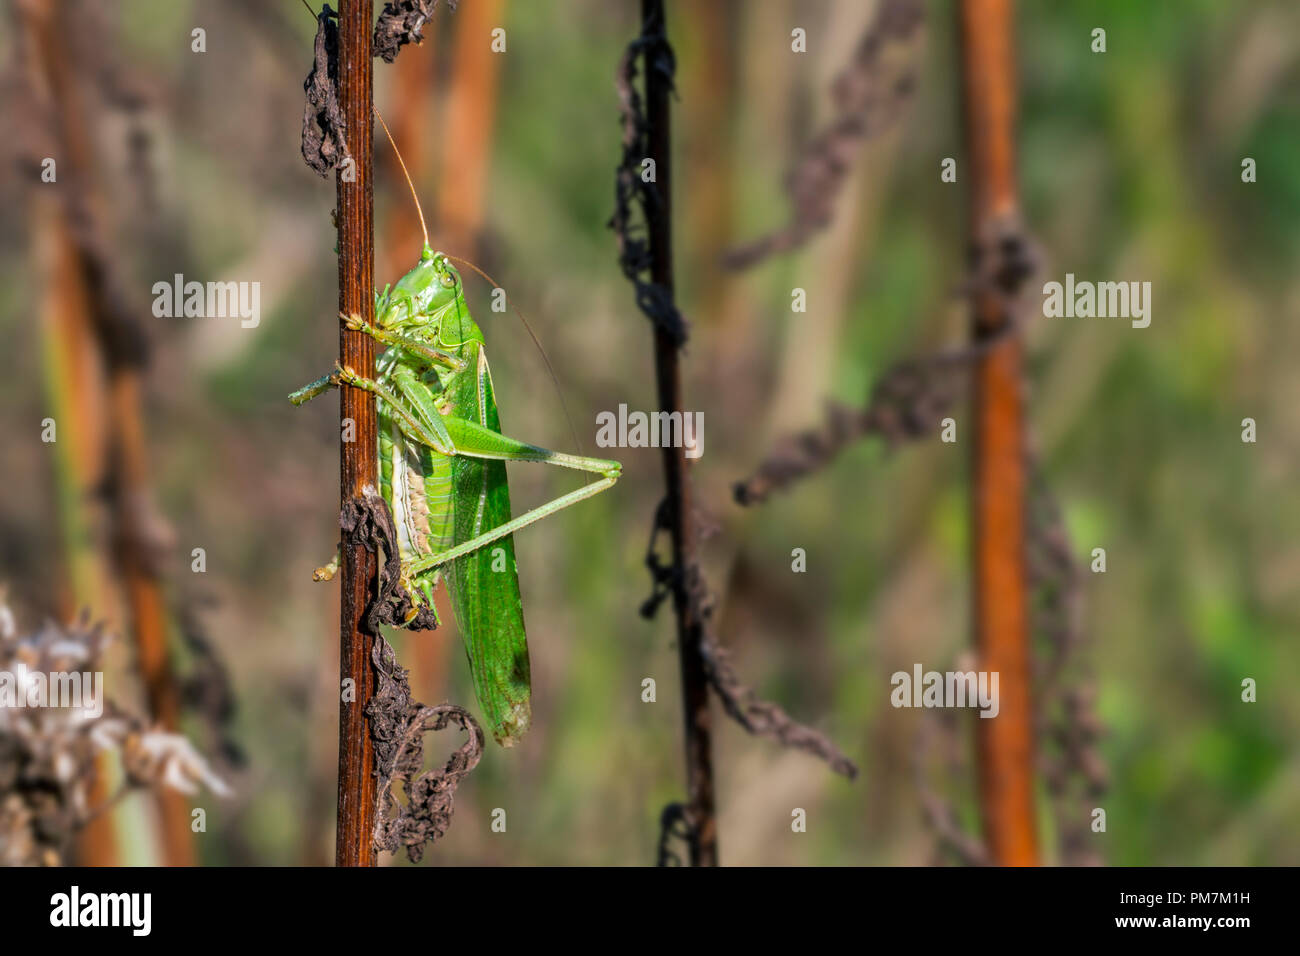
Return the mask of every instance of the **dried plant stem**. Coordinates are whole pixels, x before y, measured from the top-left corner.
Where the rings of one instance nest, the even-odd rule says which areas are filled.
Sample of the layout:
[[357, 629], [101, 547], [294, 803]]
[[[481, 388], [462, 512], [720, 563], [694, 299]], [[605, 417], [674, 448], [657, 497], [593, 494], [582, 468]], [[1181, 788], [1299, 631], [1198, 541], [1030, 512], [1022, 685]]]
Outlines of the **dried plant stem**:
[[[65, 620], [74, 620], [78, 607], [110, 607], [111, 577], [104, 551], [94, 543], [91, 493], [102, 464], [101, 435], [93, 380], [93, 340], [85, 307], [86, 293], [76, 266], [74, 246], [56, 200], [40, 200], [32, 208], [40, 287], [44, 290], [39, 308], [44, 339], [46, 392], [50, 413], [57, 423], [59, 440], [52, 445], [57, 519], [63, 562], [59, 615]], [[75, 863], [86, 866], [112, 866], [118, 862], [117, 843], [112, 815], [102, 815], [88, 822], [76, 838]], [[88, 797], [95, 805], [105, 800], [111, 789], [106, 779], [112, 762], [105, 754], [95, 762], [95, 777]]]
[[[352, 680], [354, 694], [340, 704], [338, 803], [336, 838], [336, 866], [373, 866], [376, 861], [373, 839], [377, 797], [373, 744], [364, 708], [375, 692], [376, 678], [371, 659], [376, 637], [363, 619], [377, 586], [378, 558], [360, 541], [345, 535], [342, 542], [340, 649], [340, 681]], [[344, 122], [344, 133], [353, 162], [336, 172], [338, 239], [339, 309], [342, 314], [368, 314], [373, 305], [372, 83], [372, 0], [341, 0], [339, 15], [339, 102]], [[340, 461], [341, 505], [346, 507], [368, 487], [378, 487], [376, 407], [372, 396], [361, 389], [341, 387], [340, 412], [342, 425], [352, 422], [352, 429], [341, 428]], [[373, 339], [339, 325], [340, 362], [363, 376], [373, 377], [375, 369]]]
[[[694, 866], [717, 866], [718, 858], [708, 685], [702, 646], [705, 624], [688, 590], [685, 573], [674, 575], [673, 591], [683, 691], [687, 785], [687, 812], [692, 833], [691, 862]], [[671, 296], [674, 282], [672, 261], [670, 112], [671, 78], [654, 65], [655, 46], [647, 46], [644, 61], [647, 136], [657, 175], [650, 188], [658, 193], [657, 202], [647, 205], [651, 280]], [[665, 516], [672, 543], [672, 566], [678, 570], [695, 567], [696, 534], [686, 471], [685, 448], [664, 447], [663, 458], [666, 491]], [[683, 410], [679, 341], [659, 323], [654, 326], [656, 384], [660, 409], [671, 413]], [[665, 34], [663, 0], [642, 0], [642, 24], [657, 23]]]
[[[110, 370], [110, 393], [112, 408], [113, 475], [116, 551], [125, 586], [139, 668], [152, 720], [169, 732], [179, 732], [181, 716], [180, 692], [168, 645], [170, 622], [161, 585], [152, 557], [145, 512], [139, 504], [146, 500], [149, 473], [140, 402], [140, 369], [119, 363]], [[190, 803], [182, 793], [159, 789], [156, 798], [159, 806], [164, 860], [167, 866], [192, 866], [197, 862], [194, 851]]]
[[[978, 359], [973, 376], [973, 566], [974, 632], [981, 668], [1000, 674], [1000, 715], [994, 720], [975, 720], [981, 810], [985, 840], [993, 863], [1005, 865], [1036, 865], [1039, 861], [1034, 792], [1035, 753], [1030, 685], [1031, 666], [1026, 557], [1026, 500], [1025, 415], [1022, 397], [1022, 348], [1019, 336], [1007, 335]], [[1014, 142], [1016, 104], [1012, 0], [963, 0], [959, 12], [963, 70], [963, 99], [971, 194], [970, 225], [972, 246], [979, 254], [1003, 225], [1016, 219], [1018, 210]], [[990, 287], [975, 292], [973, 333], [977, 342], [998, 335], [1013, 321], [1007, 298]]]

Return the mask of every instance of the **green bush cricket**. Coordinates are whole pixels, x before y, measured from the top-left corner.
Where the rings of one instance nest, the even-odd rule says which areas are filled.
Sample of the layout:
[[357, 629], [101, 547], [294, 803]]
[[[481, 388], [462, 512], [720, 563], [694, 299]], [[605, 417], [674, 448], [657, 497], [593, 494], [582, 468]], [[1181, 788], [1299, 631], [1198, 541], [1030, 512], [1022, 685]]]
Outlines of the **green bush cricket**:
[[[381, 494], [391, 511], [398, 534], [403, 584], [415, 609], [434, 606], [433, 591], [440, 579], [446, 581], [469, 660], [475, 692], [497, 742], [510, 747], [526, 732], [530, 719], [529, 660], [512, 536], [515, 531], [614, 486], [621, 473], [619, 462], [559, 453], [503, 435], [483, 335], [470, 315], [460, 275], [445, 254], [431, 250], [426, 229], [424, 247], [418, 263], [395, 284], [376, 295], [373, 323], [359, 316], [342, 316], [348, 328], [370, 335], [387, 349], [377, 358], [375, 379], [365, 379], [344, 366], [291, 394], [288, 399], [297, 406], [341, 384], [364, 389], [377, 396]], [[599, 479], [512, 519], [506, 461], [541, 462], [600, 475]], [[338, 569], [338, 556], [315, 574], [316, 580], [329, 580]]]

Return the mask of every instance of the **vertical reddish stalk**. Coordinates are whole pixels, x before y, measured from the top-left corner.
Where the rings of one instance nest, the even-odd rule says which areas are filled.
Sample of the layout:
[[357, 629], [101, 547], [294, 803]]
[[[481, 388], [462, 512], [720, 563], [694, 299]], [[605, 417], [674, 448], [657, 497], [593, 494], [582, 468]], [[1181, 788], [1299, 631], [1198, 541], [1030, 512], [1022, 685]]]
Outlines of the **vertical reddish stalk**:
[[[973, 467], [973, 590], [975, 639], [982, 669], [999, 673], [1000, 711], [997, 718], [976, 720], [979, 790], [984, 833], [992, 861], [1004, 865], [1037, 865], [1038, 853], [1034, 790], [1034, 749], [1025, 544], [1026, 520], [1026, 471], [1021, 347], [1018, 337], [1007, 336], [978, 362], [973, 382], [974, 434]], [[1018, 213], [1014, 139], [1016, 91], [1012, 0], [963, 0], [960, 9], [964, 110], [971, 195], [970, 227], [973, 246], [988, 256], [987, 243], [1000, 224], [1014, 221]], [[1010, 320], [1005, 297], [984, 289], [975, 298], [973, 331], [977, 341], [998, 333]]]
[[[141, 412], [141, 370], [127, 363], [110, 363], [109, 394], [110, 399], [117, 534], [117, 555], [124, 582], [137, 650], [137, 660], [152, 720], [171, 731], [180, 731], [181, 700], [168, 646], [169, 624], [161, 583], [149, 563], [148, 543], [139, 524], [138, 503], [146, 499], [149, 471], [144, 424]], [[193, 866], [196, 862], [191, 825], [190, 801], [181, 793], [165, 789], [158, 793], [164, 864], [170, 866]]]
[[[673, 567], [679, 570], [673, 589], [683, 690], [688, 805], [687, 812], [692, 831], [691, 862], [693, 866], [716, 866], [718, 862], [708, 687], [701, 650], [703, 628], [687, 590], [686, 570], [694, 565], [696, 542], [686, 471], [685, 448], [664, 446], [663, 451], [668, 525], [671, 536]], [[655, 182], [649, 185], [658, 192], [657, 202], [647, 204], [652, 280], [672, 295], [674, 286], [672, 258], [671, 195], [670, 79], [654, 67], [654, 46], [648, 46], [643, 62], [645, 76], [647, 136], [655, 171]], [[656, 324], [654, 332], [656, 377], [660, 410], [671, 412], [682, 410], [682, 388], [679, 345], [669, 333]], [[662, 0], [642, 0], [643, 24], [665, 24]]]
[[[342, 681], [352, 680], [354, 695], [340, 704], [338, 814], [336, 837], [336, 864], [340, 866], [374, 866], [373, 837], [377, 797], [373, 745], [363, 707], [374, 694], [374, 674], [371, 657], [375, 637], [365, 629], [363, 615], [377, 584], [377, 558], [361, 544], [344, 538], [342, 545], [340, 672]], [[341, 0], [339, 16], [339, 100], [344, 119], [344, 133], [353, 162], [337, 173], [339, 308], [342, 313], [370, 316], [373, 306], [372, 81], [372, 0]], [[365, 487], [377, 488], [377, 422], [374, 398], [363, 390], [341, 387], [340, 492], [343, 505], [362, 494]], [[375, 375], [375, 355], [371, 338], [340, 325], [340, 361], [366, 378]]]

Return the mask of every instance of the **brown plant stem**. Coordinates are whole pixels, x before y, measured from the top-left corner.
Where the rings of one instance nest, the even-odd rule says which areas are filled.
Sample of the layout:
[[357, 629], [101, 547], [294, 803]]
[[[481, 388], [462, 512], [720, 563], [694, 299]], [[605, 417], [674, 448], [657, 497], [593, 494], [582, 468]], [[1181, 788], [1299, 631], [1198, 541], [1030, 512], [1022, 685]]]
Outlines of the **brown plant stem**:
[[[149, 475], [143, 423], [140, 406], [141, 377], [139, 368], [114, 362], [109, 379], [114, 467], [113, 479], [117, 558], [124, 583], [137, 652], [137, 661], [152, 720], [170, 732], [179, 731], [181, 718], [180, 693], [168, 645], [170, 625], [161, 584], [153, 564], [145, 506]], [[169, 866], [191, 866], [195, 864], [190, 803], [183, 793], [160, 789], [156, 796], [159, 807], [164, 863]]]
[[[31, 206], [36, 270], [42, 294], [38, 307], [42, 329], [47, 402], [58, 429], [58, 440], [52, 446], [57, 525], [62, 555], [62, 571], [58, 597], [59, 615], [65, 621], [75, 620], [81, 608], [94, 608], [115, 624], [119, 621], [106, 554], [97, 542], [93, 487], [102, 474], [103, 450], [98, 375], [86, 305], [87, 294], [76, 262], [75, 249], [58, 201], [39, 197]], [[112, 814], [102, 814], [87, 822], [77, 836], [74, 863], [84, 866], [112, 866], [120, 862]], [[110, 789], [111, 759], [105, 754], [97, 760], [88, 800], [95, 805], [107, 799]]]
[[[672, 541], [672, 566], [677, 570], [672, 589], [676, 617], [683, 695], [687, 781], [687, 812], [692, 833], [691, 864], [695, 866], [717, 866], [718, 858], [708, 685], [701, 645], [705, 626], [687, 589], [686, 570], [695, 566], [696, 537], [683, 447], [663, 447], [666, 521]], [[652, 46], [644, 58], [647, 138], [656, 173], [651, 189], [659, 194], [647, 211], [652, 281], [672, 295], [673, 285], [671, 199], [670, 79], [654, 66]], [[660, 324], [654, 326], [655, 367], [659, 409], [670, 412], [683, 410], [679, 342]], [[642, 0], [643, 23], [664, 23], [664, 0]]]
[[[340, 683], [351, 680], [354, 693], [340, 703], [339, 740], [338, 813], [336, 833], [336, 866], [375, 866], [374, 836], [377, 794], [373, 744], [364, 708], [375, 692], [376, 679], [371, 660], [375, 639], [363, 620], [377, 583], [378, 559], [360, 540], [345, 535], [342, 542], [340, 649]], [[339, 14], [339, 101], [344, 121], [344, 134], [354, 163], [343, 165], [336, 173], [337, 197], [339, 305], [340, 313], [369, 315], [373, 303], [372, 76], [373, 0], [341, 0]], [[376, 407], [371, 394], [345, 385], [341, 389], [340, 495], [342, 508], [363, 494], [365, 486], [378, 487]], [[374, 342], [363, 333], [351, 331], [339, 323], [340, 362], [365, 378], [375, 376]]]
[[[975, 721], [982, 826], [992, 862], [1003, 865], [1037, 865], [1039, 858], [1034, 793], [1035, 752], [1030, 687], [1030, 641], [1027, 600], [1025, 415], [1022, 396], [1022, 349], [1019, 336], [1009, 335], [977, 360], [973, 381], [973, 458], [972, 511], [974, 632], [981, 668], [1000, 674], [1000, 713], [996, 719]], [[1014, 221], [1018, 213], [1015, 155], [1016, 86], [1012, 0], [962, 0], [959, 12], [963, 73], [963, 106], [970, 185], [970, 233], [973, 249], [980, 255], [1003, 224]], [[1006, 298], [985, 287], [974, 294], [973, 334], [977, 342], [999, 334], [1013, 319]]]

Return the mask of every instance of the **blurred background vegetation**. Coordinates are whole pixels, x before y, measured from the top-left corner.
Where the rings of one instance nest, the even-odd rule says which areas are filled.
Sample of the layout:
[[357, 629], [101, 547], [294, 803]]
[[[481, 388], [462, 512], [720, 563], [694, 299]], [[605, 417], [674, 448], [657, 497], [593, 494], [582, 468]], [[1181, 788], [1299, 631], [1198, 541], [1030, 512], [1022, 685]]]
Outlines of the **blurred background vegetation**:
[[[1081, 560], [1104, 546], [1109, 570], [1085, 576], [1083, 662], [1097, 688], [1111, 780], [1096, 849], [1111, 864], [1285, 864], [1300, 860], [1300, 498], [1300, 320], [1300, 9], [1288, 2], [1088, 2], [1020, 3], [1021, 177], [1026, 218], [1047, 256], [1042, 277], [1152, 282], [1153, 323], [1032, 318], [1029, 334], [1031, 427]], [[788, 494], [745, 512], [729, 495], [780, 434], [817, 423], [827, 397], [859, 405], [892, 362], [966, 337], [964, 182], [953, 3], [930, 0], [918, 93], [898, 124], [861, 150], [831, 226], [799, 252], [732, 275], [718, 265], [724, 250], [786, 220], [783, 177], [832, 109], [827, 91], [873, 11], [858, 0], [669, 2], [669, 32], [678, 53], [675, 204], [679, 302], [692, 323], [686, 403], [705, 414], [705, 453], [692, 470], [700, 505], [720, 528], [704, 549], [724, 637], [743, 676], [795, 716], [828, 732], [863, 770], [850, 784], [812, 758], [748, 736], [715, 710], [720, 849], [724, 864], [923, 864], [935, 859], [913, 772], [926, 713], [889, 707], [890, 673], [913, 665], [952, 670], [969, 648], [967, 444], [926, 443], [888, 455], [867, 441]], [[332, 181], [317, 179], [299, 157], [300, 115], [315, 25], [297, 0], [123, 0], [93, 13], [95, 48], [141, 95], [136, 111], [95, 110], [91, 127], [112, 249], [153, 349], [142, 392], [153, 502], [173, 534], [162, 568], [179, 671], [195, 665], [179, 623], [206, 634], [230, 674], [240, 766], [220, 758], [213, 731], [191, 712], [184, 726], [235, 786], [236, 798], [197, 797], [209, 819], [195, 846], [200, 863], [316, 864], [332, 861], [337, 699], [337, 587], [310, 581], [337, 539], [337, 409], [331, 398], [294, 410], [285, 394], [329, 369], [337, 352]], [[436, 247], [474, 258], [503, 284], [545, 344], [589, 454], [598, 411], [653, 405], [651, 333], [619, 271], [608, 221], [620, 148], [614, 65], [639, 26], [634, 2], [465, 0], [453, 14], [440, 7], [421, 46], [376, 69], [376, 99], [412, 166]], [[534, 730], [513, 752], [492, 746], [457, 794], [454, 825], [424, 864], [644, 864], [652, 861], [661, 807], [683, 796], [678, 666], [668, 614], [648, 623], [636, 611], [650, 588], [642, 557], [662, 481], [657, 450], [621, 449], [625, 478], [615, 489], [516, 536], [533, 667]], [[67, 616], [87, 600], [69, 582], [53, 449], [38, 438], [56, 391], [43, 343], [39, 192], [8, 163], [0, 215], [0, 576], [20, 617]], [[560, 450], [572, 442], [543, 363], [515, 316], [489, 311], [490, 287], [469, 275], [470, 304], [487, 337], [506, 431]], [[261, 322], [152, 317], [150, 287], [173, 277], [261, 282]], [[376, 284], [397, 280], [420, 253], [410, 200], [386, 142], [376, 139]], [[453, 624], [435, 632], [394, 636], [418, 699], [475, 705]], [[969, 718], [956, 723], [943, 795], [975, 831]], [[156, 860], [149, 798], [135, 796], [113, 817], [121, 861]], [[569, 490], [575, 479], [554, 469], [510, 467], [516, 510]], [[116, 697], [135, 696], [131, 641], [121, 641], [107, 669]], [[116, 598], [102, 592], [93, 614], [118, 621]], [[939, 182], [940, 160], [958, 157], [958, 183]], [[508, 52], [489, 55], [490, 29], [505, 27]], [[791, 288], [807, 290], [808, 313], [790, 313]], [[1241, 443], [1242, 418], [1258, 421], [1258, 444]], [[1259, 703], [1240, 702], [1244, 677], [1259, 682]], [[808, 833], [791, 833], [793, 807], [808, 810]], [[791, 53], [792, 28], [807, 30], [808, 54]], [[808, 551], [807, 574], [790, 572], [794, 547]], [[641, 703], [643, 678], [658, 681], [658, 703]], [[1093, 28], [1107, 29], [1107, 53], [1090, 52]], [[1258, 182], [1240, 181], [1245, 156], [1258, 162]], [[490, 832], [495, 807], [507, 810], [507, 833]], [[206, 29], [206, 53], [191, 52], [193, 28]], [[206, 549], [206, 573], [190, 571], [196, 547]], [[457, 743], [429, 737], [435, 760]], [[0, 36], [9, 63], [16, 35]]]

